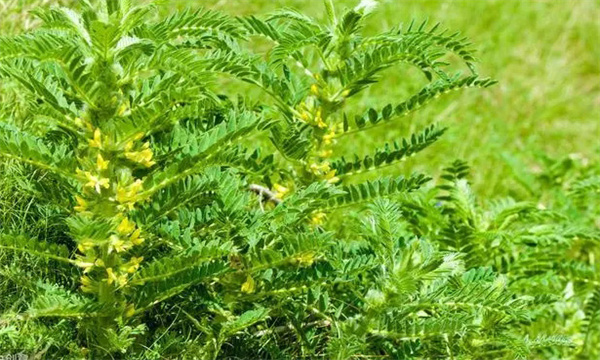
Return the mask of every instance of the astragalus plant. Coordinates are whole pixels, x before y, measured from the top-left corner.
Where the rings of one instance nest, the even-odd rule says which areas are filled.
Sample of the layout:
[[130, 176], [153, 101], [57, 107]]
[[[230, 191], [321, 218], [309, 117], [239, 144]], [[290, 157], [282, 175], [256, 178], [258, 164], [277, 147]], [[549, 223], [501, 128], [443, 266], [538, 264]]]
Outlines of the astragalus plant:
[[[233, 18], [211, 10], [184, 11], [160, 20], [153, 5], [134, 6], [130, 0], [81, 1], [77, 9], [53, 8], [36, 10], [41, 26], [20, 36], [0, 38], [0, 77], [27, 94], [20, 111], [5, 111], [0, 130], [0, 150], [5, 178], [3, 205], [13, 199], [22, 212], [2, 218], [0, 241], [3, 266], [0, 345], [12, 352], [23, 351], [47, 358], [272, 358], [458, 358], [497, 359], [557, 354], [574, 344], [566, 337], [529, 330], [552, 299], [531, 297], [513, 285], [506, 270], [463, 244], [472, 219], [463, 213], [461, 198], [450, 194], [439, 207], [413, 194], [430, 179], [420, 174], [390, 178], [377, 178], [377, 169], [398, 164], [434, 143], [445, 131], [435, 125], [374, 150], [371, 155], [346, 159], [336, 146], [337, 139], [391, 123], [451, 90], [492, 85], [494, 81], [477, 77], [468, 43], [457, 35], [424, 24], [398, 27], [375, 36], [362, 36], [362, 24], [371, 9], [364, 4], [337, 15], [331, 1], [325, 1], [327, 20], [324, 24], [289, 9], [266, 17]], [[408, 100], [355, 114], [346, 108], [351, 98], [378, 81], [381, 74], [402, 63], [419, 68], [428, 84]], [[260, 97], [245, 96], [232, 79], [258, 87]], [[264, 47], [246, 41], [265, 36], [273, 44], [266, 53], [255, 51]], [[451, 59], [469, 75], [446, 72]], [[371, 173], [374, 179], [356, 184], [353, 175]]]

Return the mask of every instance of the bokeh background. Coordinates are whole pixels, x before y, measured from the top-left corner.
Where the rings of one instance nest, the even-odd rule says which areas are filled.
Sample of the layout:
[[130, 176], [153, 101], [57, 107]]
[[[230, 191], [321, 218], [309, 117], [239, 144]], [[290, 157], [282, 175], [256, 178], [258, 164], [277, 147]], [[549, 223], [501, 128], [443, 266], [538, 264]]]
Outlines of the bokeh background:
[[[340, 146], [361, 154], [386, 141], [392, 141], [434, 122], [445, 124], [449, 129], [439, 142], [411, 161], [402, 164], [402, 171], [417, 170], [435, 174], [456, 158], [468, 160], [473, 169], [472, 180], [475, 190], [483, 197], [511, 196], [519, 198], [529, 195], [528, 178], [543, 170], [543, 157], [561, 159], [569, 157], [592, 161], [600, 160], [600, 0], [381, 0], [379, 6], [371, 16], [365, 31], [374, 32], [412, 21], [428, 19], [430, 23], [441, 22], [444, 27], [459, 31], [473, 42], [479, 57], [478, 69], [481, 75], [497, 79], [500, 83], [486, 90], [470, 89], [445, 96], [410, 116], [391, 123], [371, 132], [364, 132], [351, 143]], [[292, 7], [318, 18], [325, 17], [321, 0], [216, 0], [212, 1], [162, 0], [160, 8], [165, 14], [175, 9], [205, 7], [218, 9], [234, 15], [261, 14], [284, 7]], [[386, 72], [382, 82], [360, 96], [353, 105], [357, 109], [399, 102], [424, 84], [423, 76], [413, 69], [396, 67]], [[28, 11], [37, 6], [63, 3], [69, 0], [0, 0], [0, 34], [10, 34], [35, 25]], [[335, 0], [335, 5], [340, 8], [356, 6], [359, 0]], [[400, 169], [387, 169], [396, 173]]]

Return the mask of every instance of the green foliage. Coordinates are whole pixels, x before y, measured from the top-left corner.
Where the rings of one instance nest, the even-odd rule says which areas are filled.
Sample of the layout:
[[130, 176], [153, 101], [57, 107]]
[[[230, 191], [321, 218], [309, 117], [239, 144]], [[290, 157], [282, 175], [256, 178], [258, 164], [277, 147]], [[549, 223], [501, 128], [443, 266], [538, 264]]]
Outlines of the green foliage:
[[[517, 358], [592, 358], [597, 355], [600, 275], [598, 264], [600, 235], [596, 225], [572, 219], [577, 210], [599, 211], [592, 197], [598, 188], [598, 172], [583, 172], [564, 193], [564, 214], [530, 203], [505, 199], [481, 206], [467, 182], [468, 166], [459, 160], [447, 168], [440, 185], [425, 187], [431, 178], [419, 173], [356, 180], [353, 176], [396, 165], [432, 146], [446, 131], [434, 125], [380, 148], [372, 147], [371, 155], [340, 154], [337, 139], [392, 123], [450, 90], [491, 86], [496, 82], [476, 75], [473, 52], [465, 39], [424, 23], [368, 36], [361, 31], [371, 9], [363, 4], [338, 14], [331, 1], [325, 1], [327, 24], [292, 10], [282, 10], [266, 17], [233, 18], [212, 10], [184, 11], [162, 19], [154, 15], [154, 5], [133, 6], [131, 0], [82, 1], [77, 10], [59, 7], [34, 11], [42, 24], [26, 34], [0, 38], [0, 78], [27, 93], [23, 120], [15, 112], [1, 112], [0, 140], [2, 215], [0, 226], [1, 296], [0, 347], [61, 358], [314, 358], [354, 359], [363, 357], [512, 359]], [[428, 85], [405, 101], [353, 114], [348, 108], [354, 97], [403, 63], [421, 70]], [[555, 188], [570, 167], [548, 161], [550, 169], [530, 185]], [[256, 86], [263, 96], [258, 100], [224, 91], [231, 79]], [[258, 37], [268, 42], [260, 47], [248, 42]], [[3, 209], [13, 202], [17, 214]]]

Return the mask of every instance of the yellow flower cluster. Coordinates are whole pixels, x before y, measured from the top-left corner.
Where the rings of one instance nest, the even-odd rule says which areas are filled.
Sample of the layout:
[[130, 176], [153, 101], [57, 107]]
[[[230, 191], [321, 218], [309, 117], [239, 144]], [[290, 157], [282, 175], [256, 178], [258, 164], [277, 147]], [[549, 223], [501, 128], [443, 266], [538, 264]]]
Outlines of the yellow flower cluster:
[[86, 275], [85, 275], [81, 277], [80, 281], [82, 285], [81, 286], [81, 290], [84, 292], [90, 293], [94, 291], [95, 287], [95, 285], [93, 281]]
[[[114, 217], [113, 233], [101, 238], [78, 238], [78, 250], [84, 255], [79, 255], [76, 265], [82, 268], [84, 275], [81, 279], [81, 289], [86, 292], [99, 292], [98, 284], [103, 283], [120, 287], [128, 283], [130, 274], [135, 274], [144, 258], [132, 256], [127, 260], [123, 258], [125, 252], [137, 245], [142, 244], [144, 240], [141, 236], [141, 229], [127, 217], [126, 211], [133, 209], [134, 204], [140, 201], [140, 194], [143, 190], [143, 181], [126, 175], [117, 182], [111, 184], [114, 173], [107, 155], [117, 145], [108, 143], [108, 138], [103, 136], [100, 129], [96, 127], [89, 141], [89, 146], [98, 150], [92, 150], [87, 162], [83, 162], [84, 166], [83, 170], [77, 169], [77, 174], [84, 188], [90, 188], [102, 196], [99, 200], [91, 196], [92, 192], [87, 192], [75, 197], [76, 205], [74, 210], [86, 216], [95, 209], [93, 205], [108, 206], [105, 199], [117, 203], [112, 205], [116, 211], [121, 212]], [[140, 132], [129, 138], [128, 142], [121, 148], [125, 157], [130, 160], [147, 167], [154, 166], [153, 153], [148, 142], [140, 146], [133, 143], [142, 138], [144, 134]], [[133, 313], [135, 309], [126, 309], [126, 313]], [[101, 268], [101, 272], [91, 270]], [[95, 279], [88, 273], [99, 277]], [[103, 189], [112, 189], [104, 193]]]
[[135, 223], [131, 221], [126, 217], [121, 220], [121, 221], [117, 227], [117, 232], [120, 234], [127, 235], [131, 233], [136, 229], [135, 224]]
[[141, 237], [140, 238], [141, 230], [141, 229], [137, 228], [130, 236], [130, 241], [135, 245], [139, 245], [143, 243], [145, 239]]
[[102, 148], [102, 141], [101, 130], [98, 128], [96, 128], [93, 135], [93, 139], [89, 141], [89, 146], [92, 147], [98, 148]]
[[99, 153], [97, 156], [97, 160], [96, 162], [98, 171], [99, 170], [106, 170], [108, 167], [109, 161], [104, 159], [102, 155], [102, 154]]
[[324, 119], [323, 112], [323, 108], [317, 105], [319, 101], [319, 97], [322, 97], [323, 91], [319, 84], [320, 83], [324, 84], [319, 74], [315, 74], [314, 77], [318, 81], [310, 86], [310, 96], [307, 96], [304, 102], [297, 107], [300, 119], [305, 122], [320, 129], [326, 129], [328, 126]]
[[334, 139], [336, 135], [335, 127], [332, 127], [323, 137], [323, 144], [326, 145], [330, 145], [334, 144]]
[[335, 174], [336, 170], [330, 168], [330, 163], [326, 161], [319, 164], [313, 162], [310, 166], [310, 170], [313, 174], [326, 180], [331, 184], [338, 182], [340, 180]]
[[117, 187], [116, 194], [116, 198], [115, 196], [116, 201], [122, 204], [126, 204], [129, 210], [133, 209], [134, 204], [138, 201], [138, 195], [143, 188], [143, 180], [138, 179], [131, 184], [127, 186], [122, 186], [120, 183]]
[[107, 278], [107, 282], [109, 285], [114, 283], [118, 286], [123, 286], [127, 284], [128, 280], [128, 274], [123, 272], [117, 272], [115, 273], [112, 268], [106, 268]]
[[95, 175], [88, 171], [83, 171], [80, 169], [76, 169], [77, 175], [81, 177], [87, 181], [84, 185], [84, 187], [89, 187], [95, 189], [96, 193], [101, 193], [101, 188], [109, 189], [110, 183], [108, 178], [104, 178], [100, 175]]
[[125, 217], [121, 221], [117, 227], [118, 235], [112, 235], [109, 239], [109, 245], [108, 252], [111, 253], [114, 249], [117, 253], [125, 251], [136, 245], [138, 245], [144, 242], [144, 238], [140, 237], [141, 229], [138, 228], [136, 229], [135, 223], [131, 221]]
[[251, 275], [247, 275], [246, 281], [242, 284], [241, 289], [242, 292], [249, 294], [254, 292], [255, 290], [255, 282]]
[[[106, 281], [108, 285], [115, 284], [118, 286], [125, 286], [128, 282], [128, 276], [138, 270], [140, 264], [143, 260], [143, 257], [132, 257], [127, 263], [117, 268], [109, 267], [105, 268], [106, 274]], [[80, 278], [82, 284], [81, 287], [84, 292], [92, 292], [95, 288], [95, 282], [89, 276], [85, 275]], [[84, 273], [86, 273], [90, 270], [92, 266], [103, 267], [106, 267], [102, 259], [97, 259], [94, 263], [84, 262], [79, 263], [78, 265], [84, 268]], [[126, 270], [124, 272], [120, 269]]]
[[336, 129], [335, 127], [331, 127], [327, 133], [322, 137], [322, 142], [321, 146], [322, 146], [321, 150], [319, 151], [317, 155], [321, 158], [326, 158], [330, 157], [333, 153], [333, 151], [332, 147], [335, 143]]
[[95, 264], [94, 262], [78, 261], [77, 262], [76, 260], [75, 265], [84, 269], [84, 273], [86, 273], [90, 271], [90, 270]]
[[133, 147], [133, 142], [129, 141], [125, 146], [125, 157], [130, 160], [140, 164], [146, 167], [152, 167], [156, 162], [152, 160], [153, 156], [152, 150], [148, 147], [150, 146], [149, 142], [144, 143], [140, 151], [131, 151]]
[[126, 101], [122, 103], [117, 110], [117, 114], [120, 116], [126, 115], [130, 110], [130, 104]]
[[110, 185], [109, 180], [108, 178], [103, 178], [99, 176], [92, 175], [90, 172], [86, 172], [85, 174], [89, 181], [85, 184], [85, 186], [94, 188], [98, 194], [99, 193], [101, 192], [101, 187], [108, 189]]
[[312, 113], [308, 110], [304, 108], [303, 107], [300, 111], [300, 118], [305, 122], [313, 126], [315, 126], [321, 129], [323, 129], [327, 127], [327, 125], [324, 121], [322, 116], [322, 112], [321, 108], [318, 108], [314, 114]]
[[330, 157], [333, 153], [333, 150], [329, 148], [330, 149], [324, 149], [320, 151], [319, 150], [318, 156], [322, 158], [326, 158]]
[[143, 257], [132, 257], [129, 262], [130, 263], [126, 264], [127, 272], [130, 273], [134, 273], [138, 269], [140, 264], [143, 260]]
[[316, 96], [320, 95], [319, 94], [319, 89], [317, 84], [312, 84], [310, 88], [311, 92], [311, 94], [315, 95]]
[[315, 226], [321, 225], [323, 224], [326, 217], [326, 214], [323, 212], [320, 211], [313, 213], [311, 217], [310, 222], [313, 225], [317, 225]]
[[308, 252], [308, 253], [301, 254], [297, 256], [294, 260], [301, 266], [306, 266], [306, 267], [310, 266], [314, 263], [315, 257], [313, 253], [312, 252]]
[[336, 142], [335, 138], [338, 131], [342, 131], [343, 124], [341, 122], [335, 126], [330, 127], [323, 137], [322, 136], [322, 141], [320, 145], [320, 149], [317, 154], [320, 158], [324, 159], [330, 157], [333, 153], [332, 147]]
[[109, 240], [108, 253], [110, 254], [113, 250], [117, 252], [117, 253], [126, 251], [126, 250], [130, 249], [133, 245], [130, 241], [124, 240], [119, 237], [120, 236], [114, 235], [110, 235]]
[[135, 308], [133, 304], [128, 304], [126, 308], [124, 314], [125, 317], [132, 317], [135, 313]]
[[86, 200], [79, 196], [76, 196], [75, 199], [77, 203], [77, 206], [74, 207], [74, 210], [78, 212], [85, 212], [87, 209], [88, 204]]
[[91, 240], [87, 239], [89, 240], [86, 240], [79, 242], [78, 246], [78, 250], [83, 253], [84, 253], [88, 250], [92, 249], [95, 245], [95, 243]]
[[[90, 293], [91, 292], [97, 291], [97, 282], [88, 276], [84, 275], [80, 279], [82, 291]], [[105, 269], [107, 276], [106, 280], [109, 285], [116, 281], [120, 284], [124, 284], [127, 283], [127, 277], [125, 276], [115, 274], [115, 273], [111, 267]], [[105, 268], [105, 262], [101, 259], [96, 259], [94, 263], [85, 263], [84, 270], [84, 274], [85, 274], [88, 273], [92, 266], [100, 267]]]
[[275, 192], [275, 197], [279, 199], [283, 199], [290, 191], [290, 189], [281, 185], [277, 183], [273, 185], [273, 189]]

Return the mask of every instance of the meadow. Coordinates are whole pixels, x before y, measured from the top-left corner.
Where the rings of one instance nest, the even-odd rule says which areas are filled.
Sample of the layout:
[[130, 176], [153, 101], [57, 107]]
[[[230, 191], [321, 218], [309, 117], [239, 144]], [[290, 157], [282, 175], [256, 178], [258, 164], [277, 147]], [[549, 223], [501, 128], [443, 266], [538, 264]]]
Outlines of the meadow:
[[585, 360], [600, 358], [600, 3], [596, 0], [318, 0], [143, 0], [5, 0], [0, 3], [0, 358], [22, 353], [37, 359], [512, 359]]

